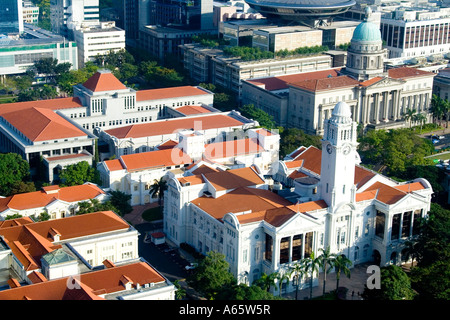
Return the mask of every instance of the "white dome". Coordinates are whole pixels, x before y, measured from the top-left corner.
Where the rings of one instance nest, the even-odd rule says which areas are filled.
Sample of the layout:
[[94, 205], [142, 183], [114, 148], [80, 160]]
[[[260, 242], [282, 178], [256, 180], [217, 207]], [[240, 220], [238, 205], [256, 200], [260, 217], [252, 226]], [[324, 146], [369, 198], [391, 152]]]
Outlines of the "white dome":
[[339, 101], [335, 106], [332, 112], [332, 120], [334, 120], [334, 122], [341, 123], [347, 123], [352, 121], [351, 116], [351, 109], [349, 105], [345, 102], [343, 101]]

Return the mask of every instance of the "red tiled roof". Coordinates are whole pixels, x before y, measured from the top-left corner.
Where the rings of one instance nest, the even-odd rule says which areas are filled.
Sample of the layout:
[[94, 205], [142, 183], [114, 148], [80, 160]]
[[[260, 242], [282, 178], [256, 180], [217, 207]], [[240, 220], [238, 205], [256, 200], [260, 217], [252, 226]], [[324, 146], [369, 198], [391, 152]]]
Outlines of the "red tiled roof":
[[403, 198], [406, 194], [406, 193], [394, 187], [391, 187], [380, 182], [376, 182], [365, 191], [375, 191], [377, 192], [376, 197], [376, 199], [386, 204], [393, 204], [397, 202]]
[[185, 115], [189, 115], [206, 113], [210, 113], [211, 111], [208, 109], [202, 106], [193, 106], [189, 105], [181, 107], [175, 109]]
[[295, 83], [300, 82], [306, 80], [320, 79], [330, 77], [328, 76], [337, 77], [339, 74], [340, 68], [336, 68], [338, 69], [323, 70], [312, 72], [308, 72], [289, 75], [278, 76], [274, 77], [270, 77], [258, 79], [248, 80], [247, 81], [255, 85], [260, 86], [264, 86], [265, 90], [272, 91], [284, 89], [288, 89], [288, 83]]
[[63, 109], [78, 108], [82, 106], [80, 99], [71, 97], [72, 98], [60, 98], [45, 100], [30, 101], [24, 102], [19, 102], [4, 104], [0, 104], [0, 115], [6, 113], [13, 111], [18, 111], [30, 109], [34, 107], [37, 108], [43, 109], [58, 110]]
[[333, 77], [329, 78], [305, 80], [300, 82], [293, 83], [289, 84], [295, 87], [300, 88], [309, 91], [315, 92], [319, 91], [336, 89], [337, 88], [359, 86], [359, 81], [352, 78], [348, 76], [339, 76], [337, 77]]
[[310, 146], [305, 150], [295, 157], [295, 161], [303, 160], [303, 165], [302, 167], [308, 170], [320, 175], [321, 169], [321, 161], [322, 151], [314, 146]]
[[131, 125], [113, 129], [106, 130], [107, 133], [120, 139], [132, 137], [134, 138], [160, 135], [177, 133], [176, 132], [183, 129], [189, 129], [204, 130], [218, 128], [241, 126], [244, 123], [227, 115], [217, 114], [212, 115], [208, 115], [189, 118], [174, 118], [163, 121], [158, 121], [147, 123]]
[[126, 155], [121, 156], [121, 160], [125, 167], [129, 171], [142, 170], [147, 169], [164, 167], [176, 165], [179, 165], [192, 163], [192, 159], [185, 153], [181, 150], [177, 148], [171, 148], [173, 149], [168, 149], [152, 151], [142, 153]]
[[268, 190], [259, 189], [248, 187], [243, 187], [227, 193], [217, 198], [203, 196], [199, 198], [192, 200], [191, 203], [197, 206], [216, 219], [221, 220], [225, 214], [230, 212], [235, 213], [246, 212], [244, 211], [261, 212], [276, 208], [281, 208], [292, 204], [289, 201]]
[[111, 73], [107, 71], [98, 71], [85, 82], [83, 84], [84, 87], [94, 92], [108, 91], [117, 90], [122, 90], [127, 88]]
[[209, 159], [216, 159], [232, 157], [242, 155], [257, 153], [264, 151], [264, 150], [255, 140], [251, 139], [241, 139], [235, 140], [212, 143], [205, 146], [204, 158]]
[[122, 164], [120, 160], [119, 159], [116, 159], [112, 160], [105, 160], [104, 163], [110, 171], [114, 171], [121, 170], [125, 169]]
[[1, 199], [0, 204], [0, 213], [8, 209], [23, 210], [43, 207], [56, 200], [59, 200], [69, 202], [77, 202], [91, 199], [96, 197], [99, 195], [105, 193], [100, 188], [93, 184], [85, 184], [81, 185], [59, 188], [56, 192], [48, 193], [44, 191], [40, 191], [18, 194]]
[[162, 283], [166, 281], [159, 273], [146, 263], [142, 262], [135, 263], [112, 267], [86, 273], [80, 275], [76, 279], [81, 288], [74, 289], [67, 286], [68, 281], [67, 277], [37, 283], [8, 290], [4, 290], [0, 292], [0, 300], [20, 300], [24, 299], [31, 300], [105, 300], [99, 295], [103, 294], [119, 292], [124, 290], [124, 286], [120, 282], [121, 278], [126, 277], [133, 285], [133, 289], [138, 284]]
[[21, 110], [2, 114], [2, 117], [18, 130], [23, 133], [26, 137], [32, 141], [42, 141], [67, 138], [86, 136], [86, 134], [68, 121], [49, 109], [32, 107], [25, 112]]
[[136, 101], [154, 100], [163, 99], [194, 96], [201, 95], [209, 95], [211, 94], [199, 88], [191, 86], [181, 86], [179, 87], [173, 87], [158, 89], [140, 90], [136, 92]]
[[416, 68], [406, 67], [398, 67], [400, 68], [396, 68], [388, 69], [388, 73], [389, 77], [396, 79], [401, 79], [413, 77], [429, 76], [433, 76], [436, 75], [432, 72], [431, 72], [420, 70]]
[[422, 183], [418, 182], [412, 182], [414, 183], [409, 183], [394, 187], [397, 189], [408, 193], [416, 191], [425, 189], [425, 188]]
[[385, 78], [381, 77], [374, 77], [374, 78], [364, 81], [361, 82], [360, 85], [366, 87], [367, 87], [377, 82], [382, 80], [383, 79]]

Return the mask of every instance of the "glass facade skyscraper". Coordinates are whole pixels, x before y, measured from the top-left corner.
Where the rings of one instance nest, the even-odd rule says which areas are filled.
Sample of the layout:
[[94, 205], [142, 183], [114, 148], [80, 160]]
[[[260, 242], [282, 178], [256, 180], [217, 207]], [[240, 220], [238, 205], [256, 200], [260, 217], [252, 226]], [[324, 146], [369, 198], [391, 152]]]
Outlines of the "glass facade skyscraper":
[[22, 0], [0, 0], [0, 34], [16, 33], [20, 33], [23, 31], [22, 10]]

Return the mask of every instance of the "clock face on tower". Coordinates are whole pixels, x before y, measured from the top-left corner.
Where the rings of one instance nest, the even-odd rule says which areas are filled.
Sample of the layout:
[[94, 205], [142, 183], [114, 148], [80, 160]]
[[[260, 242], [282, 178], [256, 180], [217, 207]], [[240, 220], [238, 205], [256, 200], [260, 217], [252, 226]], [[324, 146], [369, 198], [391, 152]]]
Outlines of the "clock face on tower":
[[328, 153], [331, 154], [332, 152], [332, 145], [330, 144], [328, 144], [326, 148]]
[[344, 146], [343, 149], [343, 154], [346, 155], [350, 153], [351, 149], [350, 144], [349, 146], [348, 144]]

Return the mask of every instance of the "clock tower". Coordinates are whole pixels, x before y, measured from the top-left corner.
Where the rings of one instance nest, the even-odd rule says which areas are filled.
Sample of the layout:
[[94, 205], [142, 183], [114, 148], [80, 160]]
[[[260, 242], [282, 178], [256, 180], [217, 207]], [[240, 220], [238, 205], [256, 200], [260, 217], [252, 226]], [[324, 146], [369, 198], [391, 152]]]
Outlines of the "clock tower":
[[353, 203], [355, 199], [356, 188], [354, 184], [355, 166], [358, 157], [356, 149], [357, 147], [357, 126], [356, 122], [352, 121], [350, 108], [348, 104], [341, 101], [336, 104], [333, 110], [331, 118], [324, 121], [324, 135], [322, 141], [321, 178], [321, 191], [322, 199], [331, 207], [335, 207], [341, 203]]

